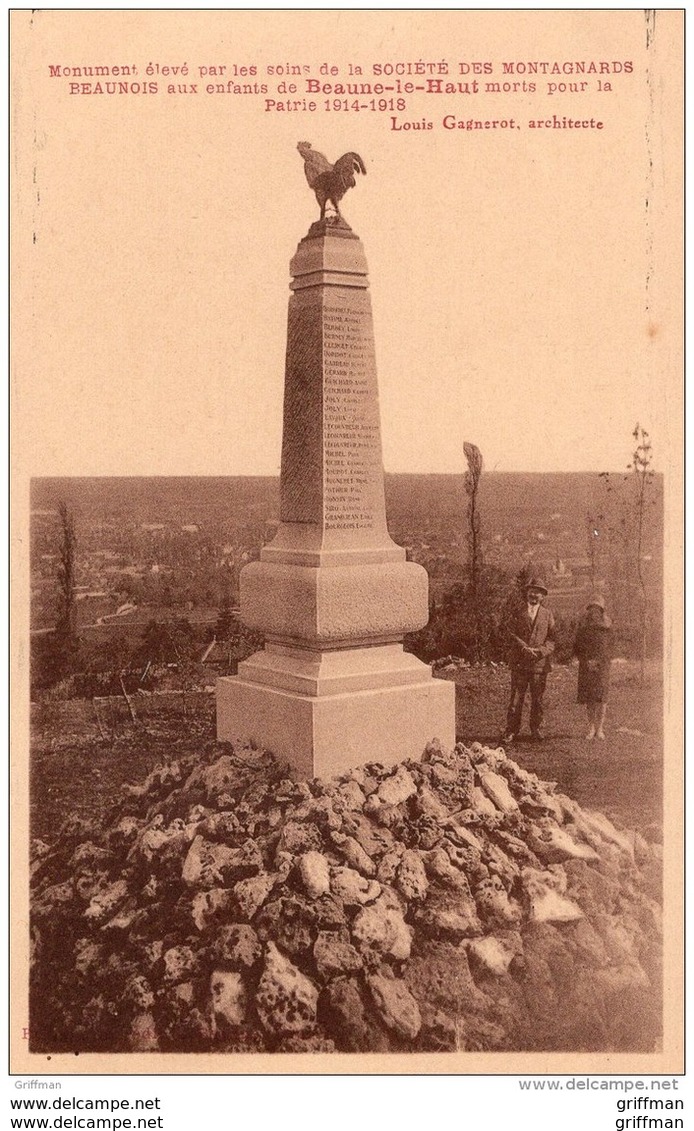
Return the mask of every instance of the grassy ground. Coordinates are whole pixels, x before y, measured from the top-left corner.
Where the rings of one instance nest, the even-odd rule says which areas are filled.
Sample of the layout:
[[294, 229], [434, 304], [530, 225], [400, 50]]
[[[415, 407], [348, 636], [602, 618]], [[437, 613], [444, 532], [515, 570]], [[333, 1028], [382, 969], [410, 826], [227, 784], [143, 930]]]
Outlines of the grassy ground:
[[[214, 695], [132, 697], [137, 720], [132, 721], [124, 700], [102, 701], [95, 710], [92, 701], [71, 701], [32, 707], [31, 835], [51, 841], [67, 816], [99, 817], [117, 800], [123, 782], [139, 782], [156, 764], [193, 753], [215, 742]], [[657, 839], [662, 831], [662, 694], [659, 670], [649, 670], [646, 685], [641, 687], [637, 665], [614, 663], [606, 743], [585, 741], [585, 711], [575, 703], [576, 669], [558, 667], [551, 673], [546, 694], [546, 741], [538, 747], [520, 739], [512, 748], [512, 757], [541, 778], [552, 781], [586, 808], [597, 808], [626, 825]], [[482, 740], [496, 747], [505, 718], [510, 678], [505, 667], [442, 673], [457, 683], [457, 732], [464, 741]]]
[[[586, 741], [587, 724], [585, 708], [576, 703], [577, 667], [556, 666], [549, 675], [545, 700], [544, 743], [537, 745], [522, 737], [514, 743], [510, 756], [543, 779], [557, 782], [561, 790], [587, 808], [595, 808], [656, 840], [662, 835], [663, 764], [662, 673], [660, 666], [649, 665], [642, 685], [638, 663], [615, 661], [613, 665], [605, 742]], [[490, 669], [464, 669], [455, 674], [458, 735], [465, 740], [477, 739], [495, 747], [504, 728], [511, 676], [505, 668]], [[524, 711], [523, 728], [528, 733], [529, 698]]]
[[72, 815], [98, 819], [119, 798], [122, 784], [140, 782], [156, 765], [189, 755], [215, 741], [214, 695], [199, 693], [187, 696], [167, 694], [131, 698], [137, 721], [133, 723], [124, 700], [97, 701], [96, 711], [92, 700], [76, 700], [32, 706], [32, 743], [30, 789], [31, 835], [51, 842], [65, 819]]

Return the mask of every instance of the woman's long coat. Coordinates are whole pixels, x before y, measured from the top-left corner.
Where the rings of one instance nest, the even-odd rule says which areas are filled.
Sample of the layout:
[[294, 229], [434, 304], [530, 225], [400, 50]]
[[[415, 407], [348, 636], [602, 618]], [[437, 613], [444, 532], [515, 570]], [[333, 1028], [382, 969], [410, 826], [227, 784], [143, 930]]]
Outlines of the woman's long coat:
[[612, 631], [610, 627], [585, 621], [579, 625], [574, 647], [574, 653], [579, 659], [577, 702], [582, 704], [607, 701], [609, 690], [610, 666], [612, 654]]

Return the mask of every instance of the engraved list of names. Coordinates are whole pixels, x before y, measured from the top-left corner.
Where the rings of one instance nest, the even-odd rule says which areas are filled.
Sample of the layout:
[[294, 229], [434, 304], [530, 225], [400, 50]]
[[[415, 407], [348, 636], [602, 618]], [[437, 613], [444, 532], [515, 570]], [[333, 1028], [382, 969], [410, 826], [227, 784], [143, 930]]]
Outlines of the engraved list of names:
[[329, 531], [372, 531], [383, 528], [380, 520], [384, 514], [382, 487], [382, 463], [379, 413], [375, 379], [373, 334], [368, 310], [361, 311], [350, 295], [349, 305], [335, 301], [325, 307], [323, 314], [323, 358], [324, 530]]

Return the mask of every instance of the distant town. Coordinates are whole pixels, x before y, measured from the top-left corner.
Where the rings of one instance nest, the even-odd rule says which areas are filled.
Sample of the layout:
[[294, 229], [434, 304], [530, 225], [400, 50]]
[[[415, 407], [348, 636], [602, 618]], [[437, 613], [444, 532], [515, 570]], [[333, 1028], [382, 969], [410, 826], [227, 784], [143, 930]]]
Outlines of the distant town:
[[[273, 537], [278, 525], [279, 481], [271, 478], [162, 479], [42, 479], [33, 482], [31, 524], [31, 627], [33, 643], [54, 631], [60, 610], [61, 528], [58, 506], [65, 506], [74, 528], [74, 629], [88, 653], [112, 649], [114, 640], [120, 642], [119, 662], [130, 662], [148, 625], [186, 622], [197, 658], [214, 664], [220, 628], [237, 625], [240, 571]], [[619, 620], [627, 621], [631, 601], [627, 583], [632, 553], [628, 475], [553, 474], [543, 475], [488, 473], [483, 477], [480, 498], [484, 566], [512, 579], [528, 563], [544, 574], [550, 593], [548, 600], [559, 617], [575, 618], [593, 589], [604, 591]], [[468, 554], [464, 476], [387, 475], [386, 502], [391, 537], [428, 571], [432, 609], [464, 581]], [[662, 482], [654, 477], [638, 563], [652, 604], [651, 643], [658, 638], [662, 583]]]

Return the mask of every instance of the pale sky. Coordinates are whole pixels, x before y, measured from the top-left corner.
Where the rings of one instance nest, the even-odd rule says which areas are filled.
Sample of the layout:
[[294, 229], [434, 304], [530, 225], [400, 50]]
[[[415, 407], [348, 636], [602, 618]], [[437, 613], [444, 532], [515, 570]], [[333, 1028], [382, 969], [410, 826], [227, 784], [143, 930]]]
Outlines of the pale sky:
[[[389, 13], [71, 12], [19, 14], [15, 90], [19, 232], [16, 245], [20, 325], [30, 342], [15, 352], [15, 409], [23, 469], [30, 475], [275, 474], [279, 471], [289, 260], [318, 211], [295, 144], [306, 139], [333, 160], [348, 149], [360, 152], [368, 171], [342, 201], [345, 216], [363, 241], [370, 272], [386, 471], [464, 471], [463, 441], [476, 442], [490, 471], [616, 470], [626, 464], [637, 419], [651, 431], [658, 469], [678, 443], [679, 334], [678, 249], [668, 251], [665, 231], [678, 232], [669, 161], [678, 156], [673, 67], [666, 68], [666, 30], [662, 22], [647, 54], [643, 12]], [[322, 82], [347, 82], [350, 61], [373, 83], [373, 60], [448, 60], [453, 82], [461, 61], [492, 61], [496, 81], [508, 60], [631, 60], [633, 71], [612, 76], [612, 91], [550, 95], [543, 77], [535, 94], [415, 94], [406, 113], [326, 110], [322, 93], [316, 113], [266, 111], [263, 96], [205, 93], [200, 65], [256, 65], [257, 80], [276, 85], [267, 67], [299, 63]], [[49, 65], [136, 64], [142, 82], [148, 62], [181, 66], [185, 60], [196, 94], [159, 94], [70, 95], [68, 78], [50, 78]], [[527, 122], [555, 115], [605, 121], [599, 130], [532, 130]], [[454, 119], [515, 119], [522, 128], [474, 131], [443, 128], [446, 114]], [[392, 129], [395, 121], [432, 122], [432, 129]], [[339, 68], [338, 78], [319, 74], [325, 61]], [[293, 79], [304, 97], [306, 77]]]

